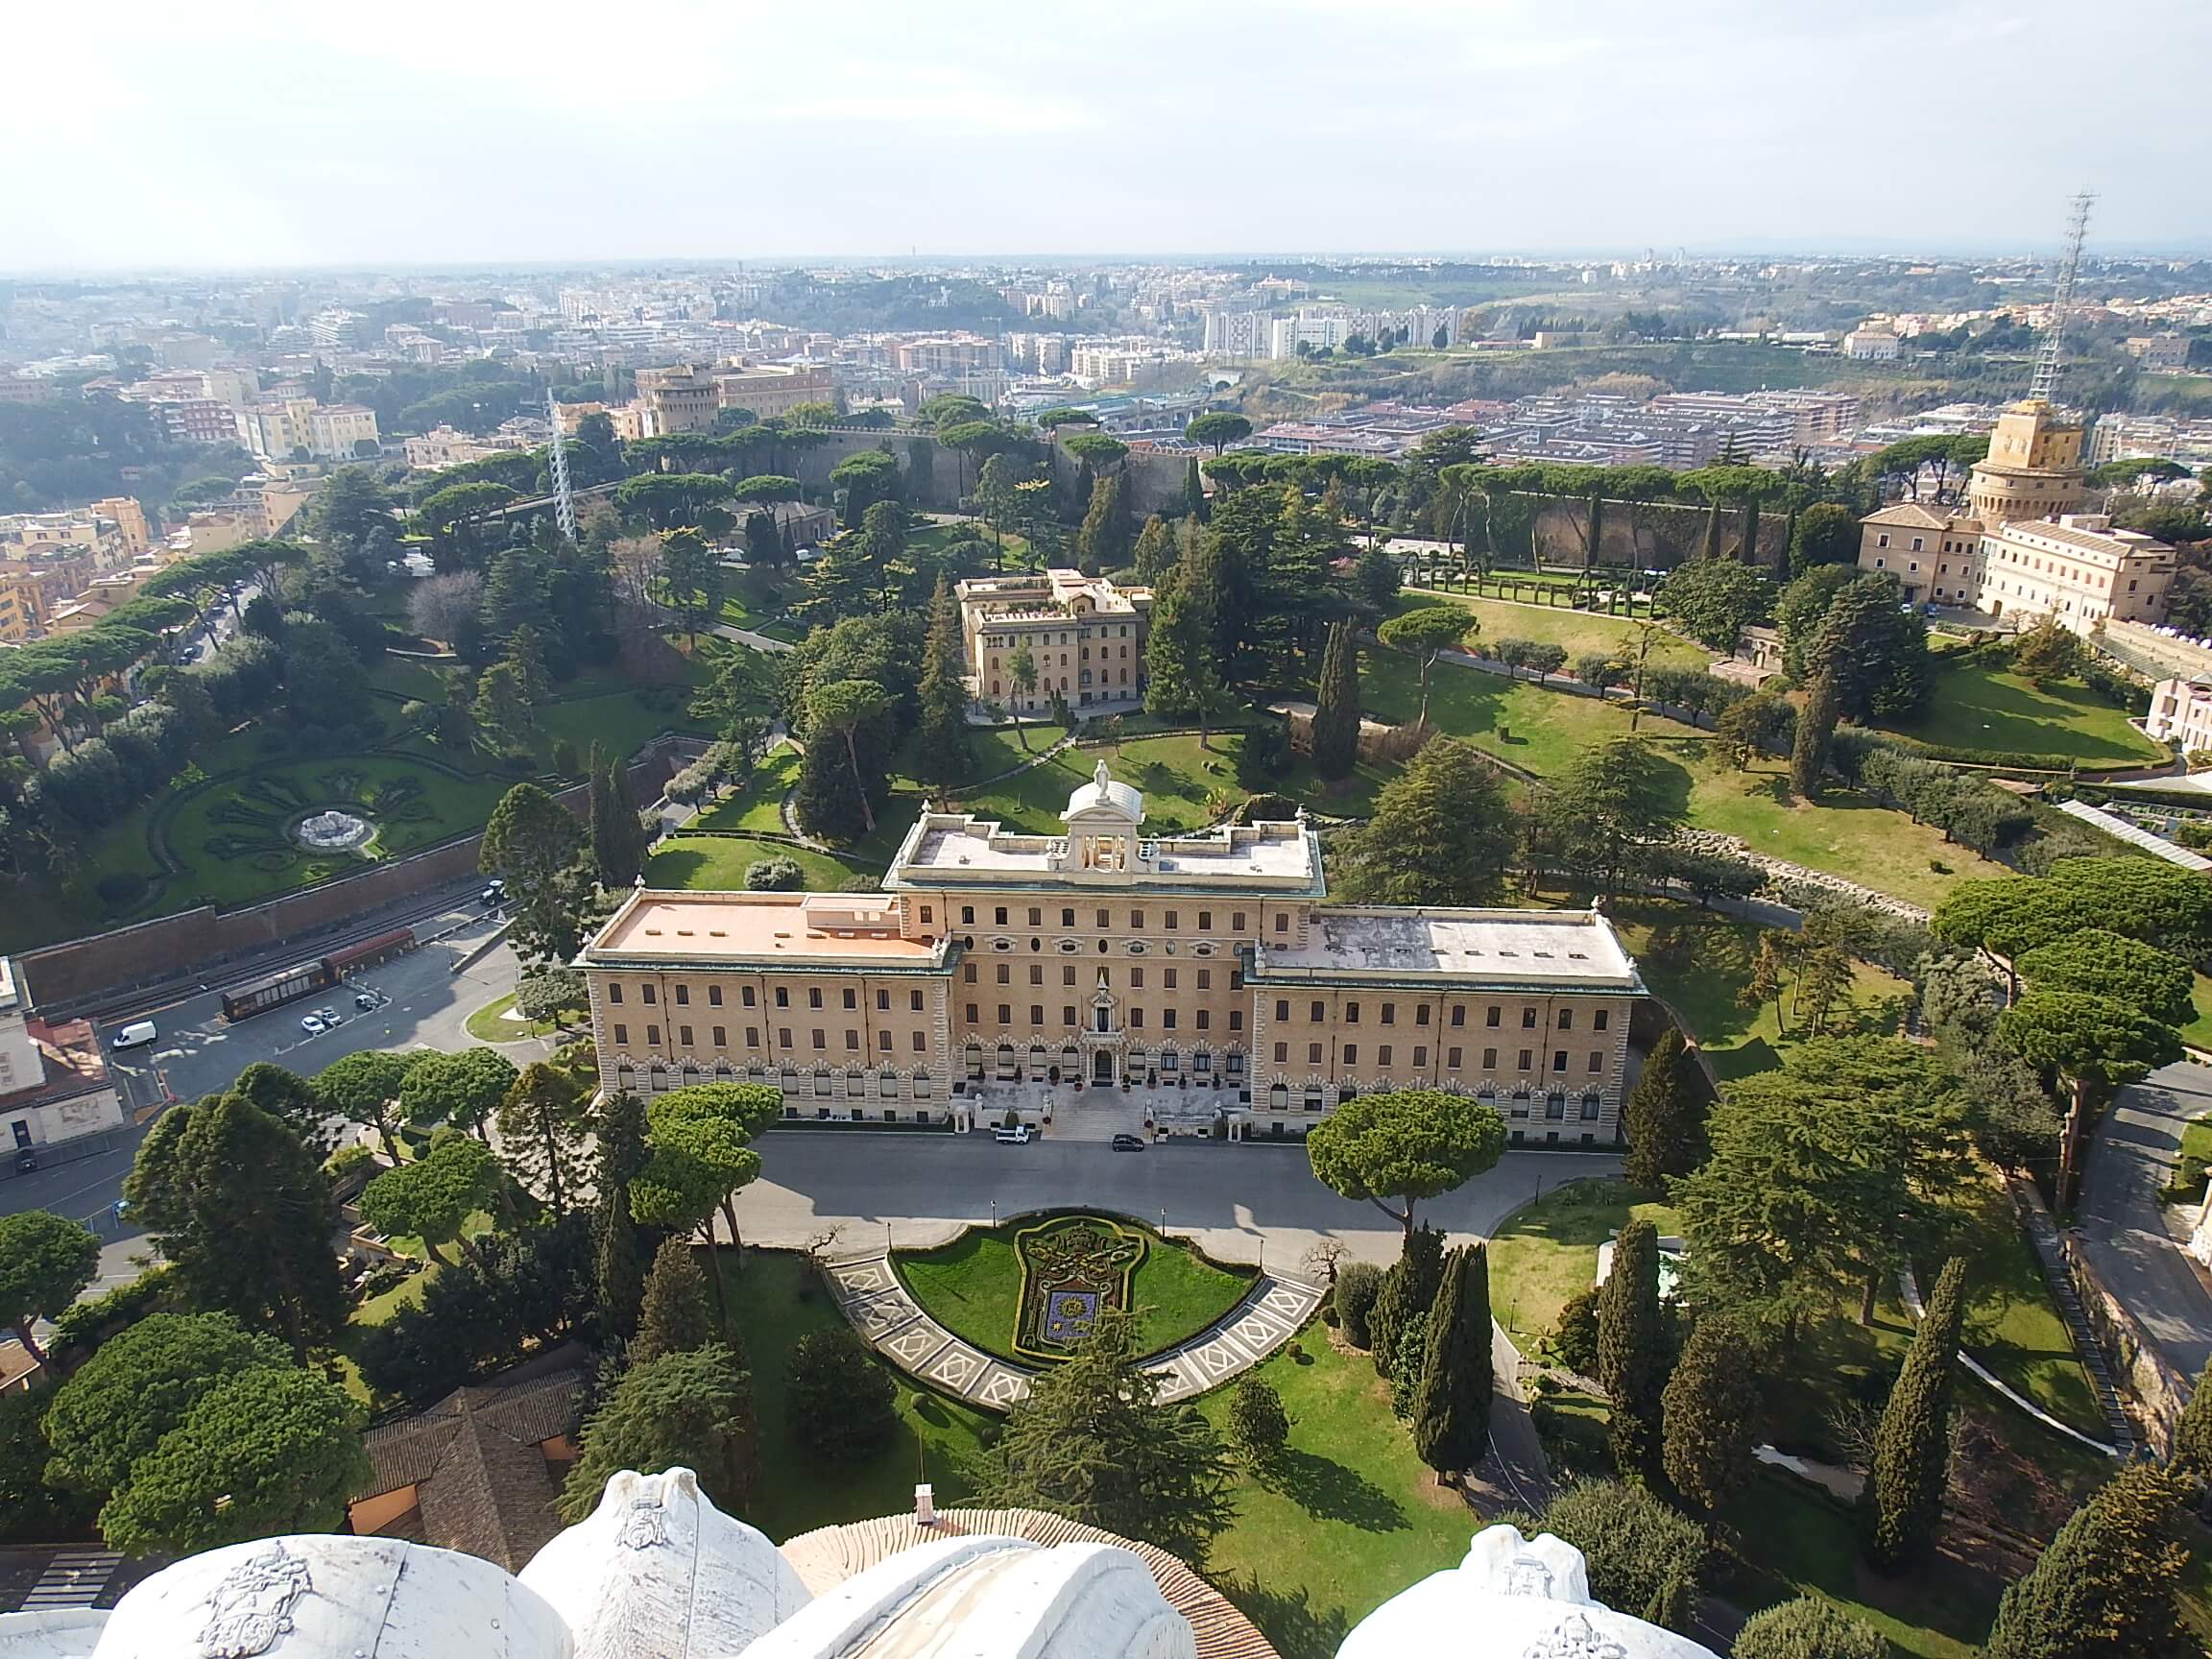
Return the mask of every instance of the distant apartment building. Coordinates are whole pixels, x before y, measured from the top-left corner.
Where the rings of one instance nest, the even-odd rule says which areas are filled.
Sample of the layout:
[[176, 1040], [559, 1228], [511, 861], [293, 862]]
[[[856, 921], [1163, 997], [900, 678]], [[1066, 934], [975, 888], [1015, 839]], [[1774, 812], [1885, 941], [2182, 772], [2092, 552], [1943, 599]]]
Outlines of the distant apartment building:
[[1206, 353], [1243, 361], [1271, 356], [1270, 319], [1265, 313], [1254, 310], [1211, 308], [1205, 313], [1201, 345]]
[[13, 958], [0, 958], [0, 1125], [5, 1125], [8, 1148], [19, 1158], [82, 1137], [123, 1126], [125, 1120], [117, 1089], [88, 1021], [50, 1024], [33, 1013], [19, 965]]
[[367, 319], [361, 314], [333, 307], [318, 313], [308, 321], [310, 342], [320, 350], [358, 349], [364, 343]]
[[426, 434], [405, 438], [402, 445], [409, 469], [416, 470], [438, 470], [537, 445], [529, 435], [503, 431], [489, 439], [460, 432], [443, 423]]
[[1339, 349], [1355, 330], [1347, 314], [1339, 310], [1306, 308], [1291, 316], [1269, 319], [1267, 356], [1275, 361], [1298, 357], [1302, 346], [1310, 350]]
[[53, 381], [43, 377], [0, 373], [0, 403], [16, 404], [29, 404], [41, 401], [55, 395], [58, 389]]
[[98, 517], [111, 521], [115, 525], [123, 551], [134, 559], [146, 554], [151, 548], [151, 530], [141, 503], [133, 497], [109, 497], [91, 502], [89, 510]]
[[1842, 355], [1860, 361], [1893, 361], [1900, 355], [1901, 344], [1897, 335], [1885, 328], [1862, 326], [1845, 334], [1841, 343]]
[[298, 460], [301, 454], [316, 460], [350, 459], [358, 452], [360, 444], [380, 445], [375, 411], [363, 404], [322, 405], [312, 397], [282, 397], [252, 404], [237, 412], [237, 434], [248, 449], [267, 461]]
[[894, 349], [894, 366], [901, 373], [931, 375], [955, 375], [974, 371], [996, 371], [1001, 367], [998, 342], [973, 333], [960, 332], [930, 335], [901, 341]]
[[1848, 394], [1797, 391], [1762, 391], [1739, 395], [1713, 393], [1671, 393], [1655, 396], [1646, 407], [1651, 412], [1686, 414], [1722, 421], [1763, 422], [1776, 438], [1792, 445], [1808, 445], [1831, 441], [1856, 430], [1862, 421], [1862, 399]]
[[2164, 332], [2146, 336], [2129, 337], [2124, 341], [2124, 349], [2148, 370], [2163, 372], [2180, 371], [2188, 366], [2190, 340], [2179, 333]]
[[1080, 344], [1070, 351], [1070, 372], [1079, 379], [1096, 387], [1127, 386], [1135, 383], [1159, 361], [1154, 353], [1103, 344]]
[[2183, 754], [2212, 752], [2212, 681], [2176, 677], [2160, 681], [2152, 689], [2149, 710], [2143, 728], [2152, 739], [2173, 744]]
[[[1055, 691], [1073, 709], [1138, 702], [1144, 687], [1144, 649], [1153, 596], [1149, 588], [1122, 588], [1102, 577], [1090, 577], [1071, 569], [1051, 569], [1041, 575], [979, 578], [961, 582], [957, 589], [968, 674], [975, 701], [1014, 709], [1026, 715], [1049, 710]], [[1023, 689], [1012, 678], [1012, 661], [1023, 646], [1029, 649], [1036, 671], [1036, 685]]]

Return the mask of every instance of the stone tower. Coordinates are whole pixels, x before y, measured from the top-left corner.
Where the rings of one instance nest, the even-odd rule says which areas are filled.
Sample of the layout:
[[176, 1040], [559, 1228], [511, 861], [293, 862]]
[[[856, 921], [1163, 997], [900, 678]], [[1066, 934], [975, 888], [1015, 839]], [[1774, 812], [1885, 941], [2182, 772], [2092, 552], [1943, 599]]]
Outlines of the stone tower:
[[2031, 398], [2008, 407], [1996, 422], [1986, 458], [1972, 469], [1968, 490], [1972, 517], [1987, 531], [2008, 521], [2043, 519], [2077, 512], [2081, 502], [2085, 481], [2080, 456], [2083, 434], [2080, 425], [2063, 418], [2046, 401]]

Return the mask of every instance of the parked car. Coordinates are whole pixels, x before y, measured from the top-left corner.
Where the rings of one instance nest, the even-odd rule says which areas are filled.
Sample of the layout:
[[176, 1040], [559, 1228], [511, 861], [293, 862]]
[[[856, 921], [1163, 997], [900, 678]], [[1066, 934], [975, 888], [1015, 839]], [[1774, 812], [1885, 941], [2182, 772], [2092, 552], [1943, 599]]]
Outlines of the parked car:
[[318, 1018], [324, 1021], [326, 1027], [339, 1025], [342, 1022], [341, 1017], [334, 1008], [325, 1007], [314, 1011]]
[[1026, 1144], [1032, 1138], [1032, 1131], [1029, 1125], [1022, 1124], [1011, 1128], [1001, 1127], [994, 1132], [994, 1139], [1001, 1143]]
[[503, 879], [493, 878], [480, 893], [478, 902], [483, 908], [495, 908], [504, 902], [505, 892]]
[[1146, 1142], [1141, 1136], [1130, 1133], [1116, 1133], [1111, 1140], [1112, 1150], [1119, 1151], [1141, 1151], [1145, 1149]]
[[356, 992], [353, 1000], [355, 1009], [363, 1011], [373, 1010], [378, 1004], [377, 998], [374, 993], [367, 991]]
[[157, 1035], [156, 1027], [152, 1021], [141, 1021], [125, 1024], [110, 1041], [110, 1047], [119, 1049], [137, 1046], [154, 1042]]
[[325, 1023], [318, 1014], [310, 1014], [301, 1018], [300, 1023], [302, 1030], [311, 1036], [323, 1033], [326, 1028]]

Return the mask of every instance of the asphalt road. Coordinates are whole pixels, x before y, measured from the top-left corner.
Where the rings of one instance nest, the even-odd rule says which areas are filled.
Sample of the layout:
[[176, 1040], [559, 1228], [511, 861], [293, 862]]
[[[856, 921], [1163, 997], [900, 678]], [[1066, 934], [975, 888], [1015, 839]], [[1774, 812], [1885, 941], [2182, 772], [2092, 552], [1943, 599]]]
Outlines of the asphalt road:
[[[1158, 1143], [1141, 1152], [1117, 1152], [1100, 1143], [1046, 1140], [1023, 1145], [999, 1144], [986, 1133], [928, 1136], [777, 1128], [760, 1140], [764, 1174], [738, 1198], [738, 1219], [748, 1241], [795, 1248], [834, 1228], [839, 1248], [856, 1249], [880, 1243], [916, 1247], [949, 1239], [962, 1225], [1054, 1206], [1097, 1204], [1191, 1238], [1219, 1259], [1296, 1270], [1307, 1250], [1322, 1236], [1341, 1238], [1356, 1257], [1385, 1264], [1398, 1257], [1400, 1234], [1397, 1224], [1371, 1204], [1345, 1200], [1314, 1181], [1299, 1145], [1178, 1141]], [[1618, 1173], [1620, 1159], [1610, 1154], [1508, 1151], [1497, 1166], [1451, 1195], [1420, 1205], [1416, 1215], [1463, 1238], [1487, 1235], [1509, 1211], [1567, 1180]]]
[[2212, 1287], [2205, 1273], [2170, 1235], [2158, 1196], [2175, 1164], [2181, 1128], [2191, 1118], [2212, 1113], [2212, 1068], [2184, 1061], [2159, 1070], [2143, 1083], [2123, 1088], [2096, 1131], [2093, 1149], [2084, 1168], [2077, 1219], [2083, 1249], [2100, 1278], [2140, 1320], [2168, 1359], [2185, 1376], [2194, 1379], [2212, 1358]]
[[[222, 1092], [247, 1065], [265, 1059], [305, 1075], [348, 1053], [367, 1048], [462, 1047], [475, 1041], [464, 1030], [468, 1014], [515, 989], [517, 964], [504, 945], [458, 975], [453, 964], [493, 932], [495, 923], [470, 910], [452, 913], [460, 931], [365, 972], [344, 988], [229, 1025], [220, 1018], [219, 993], [204, 993], [157, 1009], [131, 1012], [130, 1019], [152, 1018], [161, 1033], [154, 1046], [111, 1053], [131, 1125], [110, 1135], [108, 1148], [88, 1157], [0, 1180], [0, 1214], [40, 1208], [86, 1221], [108, 1240], [100, 1287], [135, 1276], [128, 1258], [148, 1248], [143, 1237], [130, 1237], [112, 1224], [112, 1211], [140, 1140], [165, 1101]], [[299, 1024], [301, 1014], [326, 1005], [343, 1015], [338, 1028], [312, 1037]], [[372, 990], [387, 999], [374, 1011], [356, 1012], [352, 1001], [355, 989]], [[521, 1065], [543, 1046], [526, 1041], [504, 1050]], [[419, 926], [419, 934], [438, 930], [435, 921]]]

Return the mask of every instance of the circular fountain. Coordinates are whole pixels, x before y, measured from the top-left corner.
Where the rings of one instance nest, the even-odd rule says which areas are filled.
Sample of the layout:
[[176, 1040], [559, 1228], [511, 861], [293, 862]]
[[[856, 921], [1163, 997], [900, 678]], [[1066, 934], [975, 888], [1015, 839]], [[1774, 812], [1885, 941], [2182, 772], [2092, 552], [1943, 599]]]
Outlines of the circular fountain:
[[358, 847], [373, 836], [375, 825], [359, 815], [332, 808], [305, 816], [294, 826], [293, 836], [301, 845], [312, 851], [323, 852], [348, 851]]

